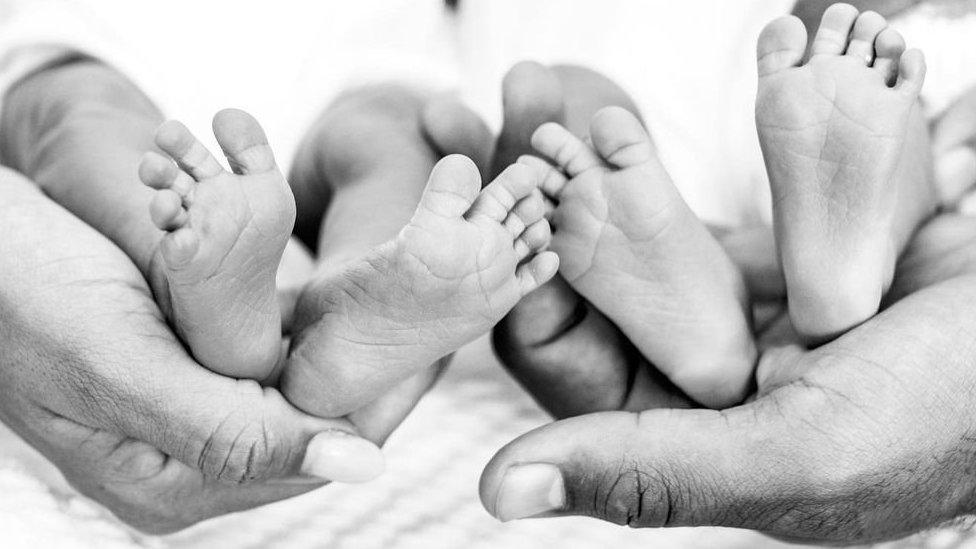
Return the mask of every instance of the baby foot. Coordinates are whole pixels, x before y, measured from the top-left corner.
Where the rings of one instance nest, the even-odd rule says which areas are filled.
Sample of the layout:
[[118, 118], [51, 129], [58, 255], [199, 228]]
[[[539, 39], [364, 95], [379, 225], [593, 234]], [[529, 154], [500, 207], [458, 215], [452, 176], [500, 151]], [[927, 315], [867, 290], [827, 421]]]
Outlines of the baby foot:
[[555, 253], [542, 251], [549, 244], [550, 231], [541, 194], [537, 189], [542, 174], [521, 165], [510, 166], [482, 191], [477, 167], [466, 157], [456, 155], [445, 158], [435, 166], [414, 217], [398, 236], [332, 276], [314, 283], [298, 308], [298, 324], [307, 327], [296, 336], [282, 378], [282, 391], [298, 408], [323, 417], [339, 417], [373, 400], [396, 384], [490, 330], [524, 296], [554, 276], [559, 265]]
[[295, 204], [286, 181], [277, 167], [263, 130], [249, 114], [236, 110], [225, 110], [214, 116], [213, 131], [234, 172], [227, 172], [203, 145], [179, 122], [171, 121], [158, 128], [156, 143], [172, 160], [150, 151], [141, 164], [139, 174], [144, 184], [157, 190], [150, 207], [151, 220], [166, 233], [160, 243], [153, 269], [153, 288], [174, 326], [200, 363], [216, 372], [234, 377], [264, 379], [271, 374], [281, 352], [281, 319], [275, 291], [275, 275], [294, 222]]
[[[756, 357], [749, 326], [745, 290], [741, 276], [716, 241], [683, 201], [658, 159], [652, 141], [636, 117], [622, 108], [610, 107], [597, 112], [590, 125], [591, 148], [558, 124], [545, 124], [534, 133], [532, 143], [536, 150], [559, 166], [559, 171], [549, 168], [542, 190], [557, 204], [552, 219], [554, 230], [552, 248], [561, 258], [560, 272], [570, 285], [616, 323], [643, 354], [692, 398], [711, 407], [726, 407], [741, 401], [747, 394]], [[538, 165], [546, 162], [526, 156], [520, 162]]]
[[796, 329], [812, 343], [831, 339], [876, 314], [883, 294], [891, 283], [897, 258], [915, 227], [931, 209], [932, 191], [923, 179], [906, 176], [899, 160], [912, 153], [906, 146], [918, 96], [925, 76], [925, 60], [918, 50], [905, 51], [903, 38], [875, 12], [860, 13], [850, 5], [836, 4], [827, 9], [811, 48], [811, 59], [802, 63], [808, 40], [800, 19], [786, 16], [771, 23], [763, 31], [758, 42], [759, 88], [756, 106], [757, 127], [772, 188], [775, 224], [780, 258], [787, 284], [790, 313]]

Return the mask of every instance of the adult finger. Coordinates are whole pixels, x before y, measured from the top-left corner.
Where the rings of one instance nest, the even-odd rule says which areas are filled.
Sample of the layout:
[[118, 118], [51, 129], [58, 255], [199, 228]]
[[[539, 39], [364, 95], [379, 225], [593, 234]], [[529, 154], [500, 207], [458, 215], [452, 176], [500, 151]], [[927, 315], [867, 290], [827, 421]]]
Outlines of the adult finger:
[[968, 434], [974, 412], [968, 388], [972, 384], [971, 346], [960, 344], [976, 320], [972, 312], [976, 293], [972, 277], [960, 277], [915, 293], [834, 342], [809, 353], [797, 348], [785, 348], [776, 364], [766, 364], [765, 384], [755, 402], [725, 411], [656, 410], [639, 413], [601, 413], [560, 421], [529, 433], [509, 444], [491, 460], [482, 478], [481, 497], [488, 510], [501, 519], [580, 513], [631, 526], [728, 526], [759, 530], [792, 540], [852, 542], [894, 538], [936, 524], [967, 511], [974, 484], [966, 463], [974, 445]]
[[302, 474], [328, 480], [361, 481], [374, 477], [382, 471], [382, 457], [377, 447], [358, 437], [349, 422], [320, 420], [298, 412], [275, 389], [263, 388], [256, 381], [228, 379], [207, 370], [192, 360], [167, 326], [134, 264], [117, 248], [78, 219], [67, 214], [28, 185], [5, 185], [7, 205], [16, 204], [19, 216], [0, 216], [1, 228], [24, 237], [0, 242], [0, 256], [15, 259], [16, 268], [5, 268], [0, 297], [8, 311], [0, 337], [5, 352], [0, 359], [6, 391], [33, 396], [31, 400], [55, 416], [95, 429], [143, 441], [212, 478], [238, 483]]
[[423, 134], [441, 157], [453, 154], [462, 154], [474, 161], [482, 176], [483, 181], [490, 181], [488, 170], [494, 150], [494, 136], [482, 118], [457, 98], [451, 95], [439, 95], [428, 101], [421, 113], [421, 123]]
[[488, 511], [501, 520], [572, 514], [591, 516], [619, 524], [640, 527], [707, 525], [753, 526], [758, 517], [748, 515], [770, 498], [785, 498], [789, 493], [788, 459], [797, 451], [788, 446], [789, 437], [777, 427], [758, 424], [746, 409], [737, 411], [683, 410], [655, 410], [640, 412], [602, 412], [559, 421], [524, 435], [501, 450], [486, 467], [480, 487], [481, 498]]
[[959, 201], [962, 196], [976, 184], [976, 87], [956, 99], [931, 126], [931, 139], [934, 158], [936, 180], [941, 200], [947, 205]]

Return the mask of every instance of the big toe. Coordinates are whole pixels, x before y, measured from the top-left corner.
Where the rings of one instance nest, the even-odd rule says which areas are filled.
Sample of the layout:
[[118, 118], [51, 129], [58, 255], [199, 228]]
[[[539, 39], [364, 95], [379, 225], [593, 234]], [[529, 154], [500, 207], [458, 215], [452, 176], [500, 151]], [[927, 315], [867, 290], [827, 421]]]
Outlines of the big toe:
[[441, 217], [452, 218], [459, 218], [467, 212], [477, 197], [481, 189], [481, 179], [477, 167], [471, 159], [461, 155], [450, 155], [438, 162], [433, 169], [422, 197], [418, 211], [434, 214]]
[[425, 135], [441, 156], [458, 154], [466, 156], [473, 160], [483, 175], [486, 175], [493, 149], [493, 135], [483, 119], [459, 100], [451, 96], [440, 96], [429, 101], [422, 111], [421, 119], [422, 129]]
[[234, 109], [225, 109], [215, 115], [212, 125], [215, 136], [233, 170], [237, 173], [261, 173], [269, 171], [275, 168], [275, 160], [264, 131], [255, 118], [242, 110]]
[[804, 26], [800, 19], [794, 16], [784, 16], [773, 21], [764, 28], [760, 35], [757, 46], [757, 55], [759, 76], [765, 76], [797, 65], [801, 62], [807, 43], [807, 34]]
[[500, 173], [504, 168], [513, 163], [522, 155], [532, 151], [530, 143], [533, 132], [540, 126], [547, 122], [561, 122], [564, 115], [564, 93], [558, 76], [552, 69], [535, 62], [525, 61], [517, 64], [509, 70], [503, 81], [502, 97], [503, 101], [503, 125], [492, 164], [492, 174]]
[[590, 135], [593, 145], [602, 158], [608, 163], [620, 168], [626, 168], [639, 165], [650, 161], [654, 155], [654, 148], [650, 137], [638, 119], [631, 112], [619, 107], [608, 107], [599, 111], [594, 117], [590, 126]]

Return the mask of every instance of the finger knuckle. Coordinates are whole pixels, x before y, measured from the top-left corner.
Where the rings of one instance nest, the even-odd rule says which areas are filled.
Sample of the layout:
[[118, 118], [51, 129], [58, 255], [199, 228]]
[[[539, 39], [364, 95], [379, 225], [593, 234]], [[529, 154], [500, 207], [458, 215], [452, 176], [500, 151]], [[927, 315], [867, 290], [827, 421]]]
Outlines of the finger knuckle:
[[244, 483], [267, 477], [275, 467], [274, 444], [270, 432], [263, 427], [263, 421], [257, 425], [248, 422], [242, 425], [219, 429], [208, 439], [201, 454], [202, 470], [207, 475], [222, 481], [237, 483]]
[[[246, 483], [274, 476], [289, 462], [291, 456], [285, 455], [285, 451], [279, 451], [279, 446], [284, 446], [261, 408], [243, 404], [229, 411], [204, 439], [197, 454], [197, 466], [206, 476], [225, 482]], [[255, 383], [254, 388], [244, 387], [243, 391], [262, 391]], [[242, 402], [254, 402], [254, 399], [244, 398]]]
[[587, 497], [590, 514], [611, 522], [636, 528], [673, 526], [681, 523], [680, 510], [689, 508], [700, 499], [689, 482], [679, 483], [674, 481], [675, 476], [666, 471], [635, 459], [624, 459], [614, 472], [595, 479]]

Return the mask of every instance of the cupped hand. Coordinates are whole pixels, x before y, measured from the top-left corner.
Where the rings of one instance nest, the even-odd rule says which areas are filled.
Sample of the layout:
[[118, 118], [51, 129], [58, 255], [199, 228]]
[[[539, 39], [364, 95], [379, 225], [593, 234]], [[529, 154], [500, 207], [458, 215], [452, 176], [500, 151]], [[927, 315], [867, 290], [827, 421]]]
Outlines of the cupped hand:
[[[103, 504], [128, 523], [152, 533], [170, 532], [210, 517], [286, 498], [318, 487], [329, 481], [365, 481], [382, 472], [382, 456], [375, 445], [359, 437], [356, 428], [346, 420], [320, 420], [297, 411], [274, 389], [261, 387], [256, 382], [220, 377], [192, 360], [167, 326], [138, 270], [117, 247], [49, 200], [16, 173], [0, 171], [0, 223], [4, 237], [0, 242], [0, 392], [0, 419], [53, 461], [77, 489]], [[390, 431], [389, 419], [377, 416], [366, 429], [382, 435]]]
[[[976, 422], [976, 338], [976, 221], [960, 216], [942, 216], [927, 224], [903, 259], [889, 307], [876, 317], [828, 345], [809, 351], [796, 344], [787, 321], [776, 322], [761, 336], [764, 350], [757, 373], [758, 392], [749, 403], [723, 411], [667, 408], [659, 386], [631, 382], [627, 387], [574, 386], [561, 397], [586, 401], [592, 391], [626, 391], [620, 411], [593, 413], [555, 422], [520, 437], [501, 450], [485, 468], [480, 493], [487, 510], [503, 520], [540, 516], [585, 515], [635, 527], [686, 526], [720, 526], [749, 528], [789, 540], [852, 543], [898, 537], [972, 511], [976, 480], [971, 471], [976, 445], [973, 426]], [[768, 256], [739, 248], [731, 255], [753, 262], [743, 270], [767, 273]], [[550, 371], [521, 377], [543, 382]], [[776, 287], [775, 276], [752, 286]], [[644, 401], [642, 408], [625, 404]]]

